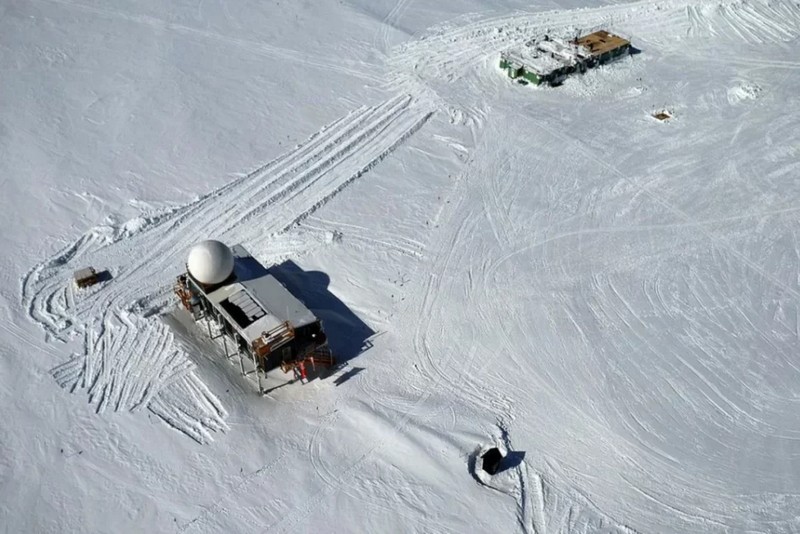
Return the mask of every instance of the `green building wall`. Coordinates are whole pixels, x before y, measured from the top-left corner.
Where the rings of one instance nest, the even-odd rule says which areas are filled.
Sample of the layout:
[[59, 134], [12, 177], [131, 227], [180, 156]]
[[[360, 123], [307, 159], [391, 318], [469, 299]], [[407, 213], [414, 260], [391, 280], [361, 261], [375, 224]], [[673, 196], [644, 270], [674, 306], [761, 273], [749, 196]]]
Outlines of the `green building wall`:
[[501, 57], [499, 64], [500, 68], [506, 71], [509, 78], [516, 79], [521, 77], [530, 83], [537, 85], [541, 83], [540, 77], [534, 73], [526, 71], [524, 68], [515, 69], [511, 63], [502, 58]]
[[[500, 68], [506, 71], [507, 75], [512, 79], [522, 78], [528, 82], [535, 85], [540, 85], [545, 80], [535, 73], [526, 71], [523, 67], [516, 69], [512, 64], [501, 57], [499, 64]], [[606, 52], [595, 59], [600, 64], [604, 64], [613, 60], [627, 53], [630, 53], [630, 45], [626, 45]], [[584, 72], [588, 69], [585, 63], [573, 69], [554, 71], [553, 74], [556, 78], [561, 75], [568, 75], [577, 70]], [[588, 68], [593, 67], [590, 62]]]
[[525, 71], [523, 69], [523, 73], [522, 77], [531, 83], [538, 85], [541, 83], [539, 76], [534, 73]]

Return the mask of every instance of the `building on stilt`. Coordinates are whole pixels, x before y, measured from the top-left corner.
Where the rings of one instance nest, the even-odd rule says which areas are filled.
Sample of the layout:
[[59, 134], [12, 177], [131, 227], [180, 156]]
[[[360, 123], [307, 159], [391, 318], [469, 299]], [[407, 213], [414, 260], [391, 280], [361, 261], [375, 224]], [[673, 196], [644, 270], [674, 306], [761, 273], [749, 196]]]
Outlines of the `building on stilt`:
[[[209, 240], [197, 244], [191, 249], [187, 262], [187, 271], [178, 277], [174, 291], [184, 308], [191, 313], [196, 321], [205, 319], [211, 337], [222, 336], [227, 358], [238, 357], [242, 374], [255, 374], [260, 390], [263, 394], [262, 374], [279, 367], [285, 372], [300, 370], [304, 377], [307, 369], [330, 366], [335, 363], [321, 321], [242, 246], [237, 244], [231, 248], [220, 242]], [[252, 368], [249, 372], [245, 372], [245, 359]], [[212, 335], [212, 323], [216, 332]]]

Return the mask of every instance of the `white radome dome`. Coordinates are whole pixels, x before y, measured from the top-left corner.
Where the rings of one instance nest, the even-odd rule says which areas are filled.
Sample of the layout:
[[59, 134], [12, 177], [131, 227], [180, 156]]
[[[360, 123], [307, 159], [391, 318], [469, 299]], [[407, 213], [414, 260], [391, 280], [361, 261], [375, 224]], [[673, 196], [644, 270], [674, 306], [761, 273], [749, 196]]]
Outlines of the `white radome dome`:
[[221, 283], [231, 275], [234, 265], [234, 257], [231, 249], [221, 242], [214, 240], [205, 240], [194, 245], [189, 253], [187, 262], [188, 270], [192, 277], [202, 284], [210, 285]]

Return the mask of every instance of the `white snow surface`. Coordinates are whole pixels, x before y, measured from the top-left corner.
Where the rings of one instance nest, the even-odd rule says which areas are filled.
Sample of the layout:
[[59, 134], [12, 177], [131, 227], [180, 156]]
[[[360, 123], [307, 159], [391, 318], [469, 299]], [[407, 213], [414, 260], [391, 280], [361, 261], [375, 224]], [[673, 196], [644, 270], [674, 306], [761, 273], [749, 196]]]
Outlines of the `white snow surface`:
[[[797, 532], [800, 528], [800, 252], [798, 216], [800, 209], [800, 6], [793, 0], [666, 0], [627, 2], [485, 0], [294, 2], [11, 0], [0, 4], [0, 199], [0, 308], [0, 496], [0, 530], [8, 532], [624, 532]], [[171, 287], [193, 244], [206, 238], [242, 244], [265, 265], [277, 264], [324, 326], [342, 366], [303, 385], [272, 371], [265, 398], [205, 330], [177, 310]], [[500, 52], [546, 34], [565, 35], [602, 26], [630, 37], [639, 53], [549, 88], [516, 85], [496, 66]], [[481, 485], [470, 471], [470, 457], [486, 443], [499, 443], [523, 460]], [[108, 273], [100, 284], [78, 292], [71, 273], [87, 265]], [[656, 122], [651, 113], [669, 108], [671, 120]]]

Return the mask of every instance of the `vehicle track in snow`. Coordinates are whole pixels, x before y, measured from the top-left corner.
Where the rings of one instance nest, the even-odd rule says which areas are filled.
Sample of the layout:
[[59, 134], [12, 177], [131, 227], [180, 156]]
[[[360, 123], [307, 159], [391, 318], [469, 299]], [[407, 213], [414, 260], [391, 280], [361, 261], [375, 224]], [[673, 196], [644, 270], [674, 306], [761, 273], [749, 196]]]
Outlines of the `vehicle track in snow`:
[[396, 4], [392, 8], [381, 22], [372, 42], [375, 49], [384, 54], [388, 52], [390, 48], [389, 43], [389, 35], [390, 29], [396, 26], [403, 15], [410, 5], [415, 0], [397, 0]]
[[574, 534], [593, 533], [616, 534], [639, 534], [637, 531], [607, 516], [593, 503], [587, 498], [579, 493], [566, 491], [550, 481], [546, 475], [530, 469], [523, 463], [516, 469], [519, 482], [515, 492], [520, 503], [519, 510], [519, 522], [524, 532], [532, 534]]
[[318, 233], [328, 233], [332, 239], [352, 240], [380, 250], [393, 251], [412, 257], [421, 257], [425, 246], [418, 241], [405, 237], [395, 232], [384, 231], [374, 228], [367, 228], [357, 225], [326, 221], [312, 216], [301, 225], [303, 229]]
[[[792, 360], [797, 344], [795, 281], [774, 274], [796, 272], [799, 258], [796, 235], [785, 243], [797, 207], [778, 202], [766, 209], [726, 210], [712, 216], [691, 216], [673, 200], [693, 195], [664, 194], [658, 178], [645, 181], [609, 162], [590, 145], [547, 126], [557, 121], [542, 111], [542, 125], [535, 121], [536, 129], [558, 138], [562, 161], [582, 161], [594, 171], [585, 183], [606, 182], [595, 202], [569, 209], [579, 214], [533, 225], [528, 235], [518, 233], [516, 223], [505, 234], [493, 233], [507, 252], [495, 255], [489, 265], [470, 269], [470, 276], [483, 275], [473, 284], [481, 289], [469, 301], [477, 306], [514, 291], [516, 300], [527, 298], [520, 288], [542, 278], [564, 288], [540, 296], [549, 303], [540, 310], [546, 319], [539, 327], [529, 324], [506, 338], [551, 340], [531, 347], [531, 353], [551, 363], [536, 365], [519, 358], [513, 366], [529, 377], [559, 369], [563, 357], [583, 350], [593, 362], [564, 368], [564, 374], [584, 385], [580, 393], [557, 389], [558, 396], [579, 406], [594, 406], [598, 399], [622, 397], [597, 414], [587, 410], [584, 428], [613, 428], [616, 444], [614, 454], [624, 455], [626, 450], [640, 450], [650, 466], [627, 460], [643, 472], [655, 470], [680, 479], [664, 489], [653, 479], [661, 505], [670, 510], [681, 506], [667, 488], [693, 486], [674, 450], [676, 433], [683, 444], [697, 439], [737, 455], [734, 435], [743, 432], [756, 438], [796, 441], [797, 433], [782, 422], [798, 403], [789, 383], [799, 374]], [[706, 522], [718, 528], [735, 524], [725, 515], [724, 500], [708, 500], [697, 511], [684, 506], [683, 518], [700, 526]], [[597, 204], [618, 203], [617, 214], [641, 211], [631, 225], [627, 217], [614, 224], [598, 218]], [[486, 194], [487, 226], [491, 226], [492, 210], [505, 208], [514, 221], [513, 196], [499, 203]], [[784, 366], [786, 377], [765, 387], [757, 378], [770, 375], [769, 367]], [[663, 161], [679, 161], [684, 144], [662, 148]], [[585, 368], [620, 385], [612, 389], [583, 373]], [[665, 417], [655, 419], [643, 398], [655, 399]], [[561, 316], [573, 323], [580, 343], [571, 342]], [[538, 173], [553, 181], [565, 171], [551, 167]], [[744, 229], [754, 224], [763, 229], [755, 233], [731, 232], [731, 225]], [[581, 262], [591, 265], [592, 276], [583, 281], [571, 274], [588, 270]], [[542, 347], [556, 347], [565, 342], [561, 354], [542, 355]], [[521, 388], [512, 395], [523, 404], [530, 394]], [[510, 309], [502, 321], [513, 327], [517, 317]], [[726, 461], [716, 458], [706, 461], [722, 471]], [[484, 335], [490, 337], [498, 322], [489, 320]], [[636, 398], [637, 383], [653, 388]], [[523, 169], [529, 166], [525, 159], [513, 162], [512, 168]], [[639, 255], [624, 247], [628, 243], [638, 243]], [[594, 196], [585, 185], [580, 196], [590, 200]], [[529, 273], [520, 280], [519, 273], [527, 261]], [[670, 176], [674, 169], [665, 169], [654, 176]], [[549, 389], [550, 377], [536, 387]], [[689, 267], [672, 271], [671, 262]], [[558, 199], [549, 198], [550, 205], [559, 206]], [[633, 285], [628, 269], [637, 274]], [[739, 243], [741, 234], [749, 237], [744, 244]], [[588, 386], [594, 382], [599, 388], [593, 392]], [[652, 218], [664, 220], [660, 224], [650, 223]], [[578, 299], [569, 295], [576, 287]], [[593, 140], [591, 131], [582, 136]]]
[[800, 20], [800, 6], [791, 2], [755, 2], [736, 1], [725, 3], [698, 3], [685, 6], [690, 24], [688, 35], [692, 37], [697, 36], [736, 40], [759, 44], [771, 42], [779, 42], [791, 40], [798, 35], [797, 21]]
[[[431, 368], [437, 372], [433, 376], [433, 385], [421, 391], [419, 396], [409, 403], [391, 400], [378, 401], [380, 395], [370, 396], [369, 401], [373, 404], [397, 411], [398, 417], [392, 423], [391, 431], [383, 433], [385, 437], [370, 444], [363, 453], [345, 468], [340, 467], [335, 471], [327, 465], [317, 446], [322, 430], [316, 432], [309, 446], [312, 464], [324, 483], [324, 487], [293, 509], [282, 519], [268, 526], [268, 530], [284, 532], [290, 531], [312, 511], [322, 499], [336, 493], [346, 486], [358, 471], [359, 466], [383, 448], [392, 443], [392, 436], [403, 429], [413, 421], [418, 424], [423, 424], [446, 410], [448, 406], [442, 406], [434, 411], [425, 408], [426, 402], [435, 393], [440, 393], [439, 384], [449, 390], [456, 390], [453, 381], [457, 378], [444, 372], [442, 368], [460, 354], [456, 350], [452, 350], [442, 358], [442, 365]], [[416, 307], [422, 305], [418, 319], [415, 323], [414, 345], [416, 354], [431, 359], [432, 355], [426, 344], [432, 316], [429, 309], [442, 295], [437, 290], [440, 281], [455, 251], [463, 252], [463, 248], [455, 246], [467, 225], [460, 224], [454, 234], [446, 233], [447, 237], [435, 243], [433, 249], [426, 248], [426, 255], [430, 253], [436, 258], [434, 270], [426, 278], [426, 287], [421, 298], [415, 298], [409, 306]], [[459, 213], [460, 202], [453, 202], [447, 213]], [[466, 381], [459, 386], [474, 384], [470, 381]], [[456, 198], [459, 193], [457, 189], [451, 193]], [[477, 352], [473, 351], [471, 355], [473, 360]], [[427, 369], [422, 367], [421, 372], [425, 373]], [[470, 218], [465, 216], [462, 223]], [[465, 369], [469, 370], [472, 366], [467, 365]]]
[[476, 66], [487, 60], [494, 61], [500, 51], [520, 45], [534, 37], [546, 34], [568, 34], [601, 26], [620, 28], [634, 27], [646, 34], [647, 40], [670, 42], [676, 37], [729, 39], [754, 43], [790, 41], [800, 35], [800, 7], [788, 0], [778, 2], [727, 0], [672, 0], [654, 2], [643, 0], [597, 7], [535, 12], [523, 12], [475, 20], [469, 17], [446, 23], [432, 29], [419, 38], [399, 46], [388, 62], [393, 73], [390, 77], [391, 85], [417, 87], [423, 82], [441, 80], [454, 81], [473, 71]]
[[[372, 108], [363, 108], [333, 123], [292, 152], [186, 207], [119, 229], [98, 229], [29, 273], [23, 283], [23, 297], [31, 313], [51, 334], [66, 339], [71, 333], [108, 340], [86, 342], [86, 347], [99, 347], [102, 378], [142, 366], [128, 355], [114, 362], [112, 348], [149, 343], [161, 347], [159, 332], [131, 341], [129, 331], [115, 335], [116, 322], [132, 316], [137, 331], [150, 329], [135, 322], [154, 320], [146, 316], [158, 310], [169, 297], [170, 269], [182, 263], [183, 253], [196, 237], [207, 235], [251, 242], [263, 240], [241, 223], [267, 220], [258, 232], [282, 232], [308, 218], [313, 211], [387, 155], [428, 120], [429, 111], [413, 109], [412, 99], [400, 98]], [[509, 415], [511, 407], [495, 388], [468, 379], [470, 375], [488, 372], [493, 379], [502, 378], [484, 358], [485, 347], [463, 350], [438, 346], [432, 333], [441, 329], [445, 308], [439, 297], [448, 291], [446, 276], [460, 264], [468, 264], [468, 277], [455, 288], [463, 294], [466, 307], [487, 328], [496, 328], [489, 309], [480, 304], [492, 298], [487, 288], [511, 290], [501, 284], [503, 269], [527, 252], [540, 249], [551, 259], [564, 252], [564, 260], [544, 262], [536, 267], [568, 274], [576, 255], [556, 246], [576, 239], [579, 252], [591, 251], [587, 238], [613, 233], [652, 231], [655, 227], [621, 228], [592, 226], [597, 221], [569, 217], [554, 222], [536, 241], [520, 234], [523, 229], [505, 209], [513, 201], [513, 184], [505, 184], [494, 178], [487, 198], [458, 201], [464, 190], [455, 191], [453, 208], [441, 216], [442, 229], [430, 248], [433, 267], [426, 275], [422, 298], [414, 302], [422, 312], [415, 330], [414, 345], [422, 372], [431, 375], [430, 390], [423, 390], [411, 405], [388, 402], [385, 407], [407, 410], [392, 429], [399, 431], [415, 416], [432, 417], [440, 412], [425, 413], [424, 406], [433, 391], [450, 393], [478, 407]], [[481, 21], [401, 48], [401, 55], [392, 62], [400, 79], [416, 68], [425, 76], [456, 77], [487, 57], [546, 29], [566, 29], [576, 25], [662, 16], [661, 6], [678, 18], [686, 2], [638, 3], [628, 5], [531, 15], [518, 26], [520, 17], [505, 17]], [[642, 336], [643, 326], [656, 327], [631, 302], [631, 289], [612, 276], [594, 276], [583, 289], [590, 315], [610, 331], [623, 325], [633, 335], [615, 348], [620, 353], [658, 350], [654, 340]], [[743, 302], [730, 307], [713, 299], [715, 289], [700, 277], [675, 277], [690, 288], [685, 293], [670, 291], [663, 275], [644, 279], [640, 288], [655, 313], [668, 314], [696, 299], [697, 311], [726, 310], [728, 323], [747, 310]], [[309, 513], [322, 497], [333, 494], [355, 475], [358, 466], [391, 440], [383, 439], [369, 445], [364, 454], [338, 473], [326, 465], [318, 447], [323, 434], [337, 418], [332, 416], [318, 426], [306, 453], [325, 486], [272, 527], [288, 530]], [[717, 22], [733, 39], [782, 39], [791, 34], [791, 21], [774, 22], [764, 10], [751, 13], [749, 4], [734, 3], [722, 14], [727, 22]], [[97, 382], [87, 378], [99, 373], [84, 371], [86, 354], [54, 373], [70, 384], [90, 382], [107, 406], [140, 406], [148, 389], [132, 383], [117, 391], [113, 380], [108, 382], [110, 391], [98, 389]], [[676, 357], [665, 365], [690, 367], [691, 387], [703, 392], [702, 402], [713, 403], [727, 421], [738, 421], [737, 401], [719, 395], [719, 387], [709, 378], [712, 373]], [[113, 265], [115, 278], [110, 285], [79, 295], [63, 289], [71, 269], [96, 258], [96, 265]], [[513, 245], [494, 261], [468, 262], [477, 251], [469, 247], [471, 233], [480, 222], [491, 223], [497, 242]], [[576, 494], [547, 499], [536, 497], [533, 501], [544, 517], [567, 515], [569, 530], [585, 531], [597, 523], [575, 526], [583, 506], [558, 504], [581, 501]], [[157, 409], [182, 413], [186, 403], [207, 397], [198, 383], [185, 387], [159, 386], [163, 381], [152, 379], [167, 399]], [[659, 435], [650, 422], [636, 419], [634, 411], [616, 413], [628, 436]], [[354, 230], [354, 238], [413, 254], [416, 245], [388, 235], [376, 237]], [[687, 10], [685, 23], [693, 36], [713, 34], [701, 17], [718, 14]], [[234, 491], [248, 491], [265, 481], [270, 468], [244, 478]], [[675, 461], [650, 440], [641, 439], [637, 445], [667, 463]], [[139, 254], [158, 239], [173, 234], [192, 234], [191, 238], [172, 240], [155, 251]], [[526, 368], [518, 347], [506, 343], [502, 349], [517, 368]], [[228, 510], [213, 504], [189, 525], [193, 527]], [[557, 392], [565, 405], [567, 393], [546, 376], [539, 387]], [[773, 431], [766, 422], [744, 417], [745, 423], [759, 431]], [[593, 423], [589, 414], [585, 417], [586, 428], [599, 432], [610, 416]], [[702, 227], [705, 222], [694, 219], [669, 223], [674, 227]], [[92, 325], [84, 324], [81, 309], [103, 318]], [[505, 328], [526, 330], [520, 318], [511, 316]], [[463, 343], [476, 345], [483, 332], [475, 330]], [[651, 497], [658, 506], [669, 506], [669, 495]], [[136, 267], [119, 262], [124, 255], [138, 258]], [[562, 296], [554, 301], [569, 311], [569, 301]], [[695, 331], [698, 337], [709, 336], [706, 324]], [[136, 287], [109, 295], [122, 283]], [[204, 404], [217, 422], [212, 399]], [[681, 397], [688, 404], [697, 402], [696, 394]], [[192, 417], [178, 421], [177, 427], [192, 425]], [[540, 478], [530, 486], [545, 494]], [[201, 428], [203, 440], [214, 428]], [[679, 383], [666, 385], [684, 393]], [[577, 331], [586, 326], [573, 319]], [[718, 324], [729, 336], [732, 329]], [[482, 213], [469, 207], [483, 206]], [[237, 220], [226, 220], [234, 212]]]
[[[414, 338], [414, 345], [420, 372], [431, 380], [422, 396], [424, 402], [434, 392], [470, 405], [479, 410], [497, 414], [498, 418], [513, 417], [512, 393], [494, 387], [498, 382], [493, 378], [488, 385], [475, 377], [507, 372], [514, 368], [503, 360], [512, 357], [516, 348], [508, 344], [499, 351], [495, 348], [482, 346], [480, 342], [486, 329], [506, 328], [487, 313], [482, 304], [491, 300], [493, 285], [486, 277], [488, 265], [481, 260], [485, 252], [476, 248], [470, 237], [496, 213], [489, 213], [478, 199], [485, 198], [490, 211], [501, 210], [508, 214], [509, 205], [505, 200], [515, 184], [500, 185], [498, 181], [491, 181], [489, 187], [500, 189], [485, 197], [481, 182], [485, 175], [483, 167], [472, 167], [448, 199], [448, 208], [439, 219], [438, 232], [425, 254], [433, 257], [433, 265], [426, 265], [425, 288], [417, 302], [409, 304], [409, 309], [419, 309]], [[583, 533], [588, 532], [631, 533], [635, 531], [609, 517], [575, 491], [547, 482], [540, 473], [529, 474], [526, 464], [518, 466], [518, 482], [511, 488], [502, 488], [520, 501], [520, 523], [524, 531], [542, 534], [561, 532]], [[463, 315], [475, 325], [470, 336], [455, 343], [442, 342], [440, 333], [449, 309], [442, 296], [454, 293], [454, 285], [457, 293], [462, 293]], [[502, 219], [506, 223], [505, 230], [495, 234], [500, 244], [520, 227], [507, 216]], [[475, 257], [483, 264], [464, 278], [458, 266], [470, 265]], [[420, 412], [424, 420], [441, 416], [442, 408], [433, 412]], [[487, 355], [490, 350], [501, 353], [498, 358]], [[523, 399], [522, 391], [516, 398]], [[502, 385], [508, 385], [500, 376]], [[595, 423], [597, 431], [602, 426]]]
[[[384, 398], [366, 375], [361, 385], [373, 404], [402, 413], [392, 430], [401, 431], [413, 416], [415, 421], [427, 421], [447, 408], [431, 411], [428, 401], [434, 392], [452, 396], [462, 402], [503, 416], [517, 413], [508, 396], [530, 402], [531, 393], [504, 382], [497, 360], [485, 356], [490, 347], [480, 347], [481, 334], [492, 337], [491, 329], [507, 329], [506, 340], [537, 336], [512, 309], [500, 324], [484, 303], [492, 301], [498, 293], [519, 291], [516, 287], [502, 284], [501, 271], [514, 259], [539, 248], [549, 258], [565, 258], [561, 261], [543, 260], [534, 267], [567, 276], [583, 253], [589, 254], [597, 236], [643, 232], [648, 240], [655, 231], [701, 227], [715, 220], [680, 219], [663, 225], [611, 226], [598, 221], [597, 206], [617, 195], [613, 188], [592, 191], [581, 200], [563, 198], [574, 214], [554, 219], [532, 238], [507, 210], [522, 184], [503, 183], [492, 173], [490, 192], [457, 189], [452, 198], [452, 207], [436, 218], [438, 233], [426, 247], [424, 272], [411, 276], [424, 281], [420, 297], [412, 298], [405, 308], [414, 311], [414, 347], [420, 374], [431, 379], [413, 400]], [[565, 31], [579, 26], [652, 22], [652, 27], [662, 32], [647, 38], [670, 40], [676, 33], [687, 34], [692, 23], [686, 8], [699, 2], [639, 2], [632, 4], [530, 15], [526, 22], [518, 16], [482, 20], [401, 46], [400, 53], [388, 62], [395, 70], [395, 81], [430, 97], [424, 82], [455, 79], [500, 50], [546, 31]], [[555, 405], [567, 412], [576, 412], [582, 426], [591, 435], [606, 436], [611, 421], [622, 426], [613, 428], [616, 442], [598, 444], [608, 457], [621, 458], [643, 471], [647, 468], [630, 456], [629, 450], [647, 451], [666, 472], [676, 469], [669, 452], [640, 437], [646, 432], [658, 437], [658, 431], [622, 403], [614, 413], [602, 413], [587, 400], [586, 408], [577, 409], [572, 394], [546, 368], [540, 367], [531, 376], [537, 376], [537, 387], [553, 395]], [[613, 276], [595, 276], [581, 289], [595, 319], [611, 330], [623, 328], [631, 332], [614, 353], [659, 349], [655, 341], [641, 335], [645, 319]], [[633, 530], [613, 522], [577, 490], [553, 491], [549, 503], [541, 507], [549, 525], [544, 531], [590, 532], [606, 526], [626, 533]], [[312, 497], [313, 503], [344, 488], [358, 466], [388, 443], [380, 439], [342, 473], [335, 473], [315, 450], [316, 436], [309, 449], [312, 462], [326, 486]], [[441, 345], [437, 339], [447, 324], [445, 303], [439, 302], [442, 294], [463, 294], [463, 313], [479, 326], [456, 344]], [[754, 33], [766, 40], [785, 40], [796, 34], [794, 10], [789, 8], [785, 21], [781, 9], [760, 11], [769, 21], [749, 34], [731, 34], [731, 38], [755, 42]], [[470, 237], [484, 221], [492, 228], [497, 241], [508, 246], [495, 260], [472, 262], [488, 252], [472, 247]], [[526, 348], [506, 342], [500, 349], [502, 370], [532, 371], [524, 356], [537, 350], [532, 339]], [[605, 162], [603, 173], [625, 177], [620, 169], [599, 159], [590, 147], [567, 145], [579, 160]], [[310, 513], [314, 504], [300, 504], [273, 527], [286, 532]], [[661, 278], [647, 280], [655, 289], [656, 314], [681, 305], [666, 299]], [[639, 189], [631, 191], [631, 205], [637, 206], [643, 196], [651, 199], [674, 217], [678, 215], [661, 197], [654, 199]], [[568, 295], [535, 295], [549, 300], [554, 308], [564, 307], [564, 316], [570, 316]], [[731, 21], [746, 20], [750, 15], [747, 4], [730, 2]], [[701, 524], [715, 521], [713, 513], [700, 512], [686, 519]], [[700, 387], [711, 387], [703, 371], [694, 375]], [[570, 340], [556, 340], [565, 353], [575, 349]], [[460, 266], [468, 266], [466, 281], [456, 278]], [[480, 384], [472, 377], [486, 372], [489, 384]], [[577, 252], [562, 248], [562, 244], [578, 242]], [[668, 495], [657, 503], [668, 508], [672, 507]], [[502, 396], [496, 384], [515, 390]], [[433, 95], [431, 99], [441, 107], [450, 105]], [[694, 37], [708, 35], [700, 27], [692, 33]], [[573, 314], [572, 323], [579, 332], [582, 326]], [[774, 211], [792, 213], [795, 208], [781, 208]], [[599, 366], [574, 369], [577, 374]], [[539, 172], [545, 176], [553, 170], [545, 168]], [[556, 360], [560, 354], [552, 353], [547, 356]], [[474, 210], [476, 205], [485, 207], [482, 212]], [[657, 27], [666, 18], [670, 24]], [[560, 135], [558, 142], [571, 141]], [[550, 321], [560, 318], [550, 313]], [[610, 392], [599, 390], [598, 397]], [[480, 168], [473, 171], [480, 178]]]
[[69, 0], [37, 0], [41, 2], [93, 14], [99, 17], [115, 19], [146, 26], [158, 31], [168, 31], [185, 37], [208, 41], [241, 49], [253, 54], [273, 59], [285, 60], [297, 65], [302, 65], [315, 69], [340, 73], [345, 75], [364, 79], [377, 84], [383, 81], [380, 77], [372, 73], [359, 62], [344, 60], [340, 57], [323, 57], [281, 47], [262, 41], [255, 41], [242, 38], [155, 17], [149, 15], [132, 13]]
[[[212, 433], [225, 429], [225, 410], [194, 372], [195, 366], [175, 344], [165, 324], [156, 316], [171, 300], [171, 284], [192, 244], [208, 237], [250, 245], [263, 243], [269, 236], [283, 233], [328, 202], [342, 189], [369, 171], [426, 123], [433, 112], [403, 94], [376, 106], [365, 106], [330, 124], [293, 150], [254, 171], [184, 206], [129, 222], [119, 228], [105, 227], [93, 229], [29, 271], [22, 280], [21, 299], [30, 317], [56, 339], [82, 338], [83, 353], [52, 369], [58, 382], [71, 390], [85, 389], [100, 411], [107, 409], [129, 410], [146, 406], [168, 423], [201, 442], [211, 439]], [[109, 269], [112, 280], [79, 292], [74, 291], [70, 281], [72, 271], [87, 264]]]

